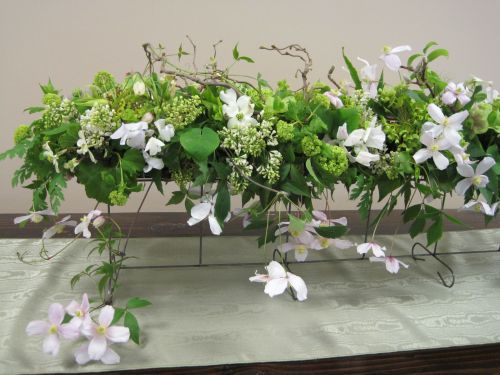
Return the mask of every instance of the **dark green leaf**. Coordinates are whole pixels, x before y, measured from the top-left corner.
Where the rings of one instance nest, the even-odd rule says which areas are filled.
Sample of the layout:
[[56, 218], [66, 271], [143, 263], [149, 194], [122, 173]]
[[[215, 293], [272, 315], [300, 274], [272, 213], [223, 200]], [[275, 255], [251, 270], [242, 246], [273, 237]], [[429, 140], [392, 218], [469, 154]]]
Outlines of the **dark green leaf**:
[[217, 195], [214, 212], [215, 216], [221, 225], [224, 221], [225, 220], [230, 210], [230, 195], [226, 183], [221, 181], [218, 188]]
[[181, 203], [184, 199], [185, 197], [185, 193], [181, 191], [176, 191], [174, 192], [173, 192], [171, 197], [167, 204], [165, 205], [172, 205]]
[[315, 230], [319, 235], [326, 238], [330, 238], [334, 239], [342, 236], [346, 234], [348, 230], [348, 227], [343, 225], [336, 225], [334, 226], [327, 226], [329, 227], [324, 226], [316, 227]]
[[443, 222], [442, 217], [440, 214], [429, 228], [428, 227], [427, 234], [427, 246], [428, 246], [436, 242], [442, 237], [443, 231]]
[[138, 345], [140, 344], [140, 330], [138, 322], [136, 318], [133, 314], [128, 311], [125, 313], [124, 326], [129, 328], [131, 340]]
[[358, 72], [349, 59], [345, 54], [344, 47], [342, 49], [342, 53], [343, 57], [352, 79], [355, 85], [355, 88], [358, 90], [362, 89], [361, 81], [359, 78]]
[[425, 227], [426, 221], [424, 217], [422, 216], [418, 216], [411, 226], [410, 225], [409, 233], [411, 237], [412, 238], [416, 237], [418, 234], [422, 233]]
[[126, 310], [122, 308], [116, 307], [115, 310], [113, 319], [111, 325], [114, 325], [118, 323], [123, 316]]
[[151, 302], [147, 300], [136, 297], [133, 298], [128, 300], [126, 305], [127, 309], [141, 308], [147, 306], [151, 305]]
[[410, 221], [415, 219], [419, 214], [421, 211], [421, 205], [419, 204], [417, 204], [407, 208], [404, 212], [403, 219], [404, 223], [406, 223]]

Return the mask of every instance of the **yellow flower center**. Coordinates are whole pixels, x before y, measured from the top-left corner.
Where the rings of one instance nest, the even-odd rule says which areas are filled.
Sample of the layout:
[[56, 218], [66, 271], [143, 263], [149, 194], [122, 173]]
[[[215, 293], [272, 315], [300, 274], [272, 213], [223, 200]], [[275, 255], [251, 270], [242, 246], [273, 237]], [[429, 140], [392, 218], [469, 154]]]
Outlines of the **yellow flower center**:
[[296, 230], [293, 230], [290, 232], [293, 237], [298, 237], [300, 234], [300, 232]]
[[481, 211], [481, 206], [478, 204], [474, 206], [474, 211], [480, 213]]
[[442, 124], [443, 126], [447, 126], [449, 125], [449, 121], [448, 117], [445, 117]]
[[307, 249], [305, 245], [299, 245], [296, 247], [296, 251], [301, 254], [305, 253]]
[[244, 119], [244, 115], [243, 113], [239, 113], [236, 115], [236, 119], [240, 121]]
[[81, 310], [77, 310], [75, 313], [76, 318], [77, 317], [81, 317], [83, 316], [83, 312]]
[[325, 248], [329, 246], [329, 240], [326, 238], [322, 238], [321, 240], [320, 238], [320, 243], [323, 248]]
[[481, 177], [479, 176], [474, 176], [472, 179], [472, 184], [476, 186], [478, 186], [481, 182]]
[[432, 144], [430, 148], [432, 152], [433, 151], [437, 151], [439, 150], [439, 146], [436, 144]]
[[106, 332], [106, 327], [102, 325], [100, 325], [96, 328], [96, 332], [99, 334], [104, 335]]
[[49, 333], [52, 334], [56, 334], [58, 330], [58, 329], [57, 325], [53, 324], [52, 324], [49, 329]]

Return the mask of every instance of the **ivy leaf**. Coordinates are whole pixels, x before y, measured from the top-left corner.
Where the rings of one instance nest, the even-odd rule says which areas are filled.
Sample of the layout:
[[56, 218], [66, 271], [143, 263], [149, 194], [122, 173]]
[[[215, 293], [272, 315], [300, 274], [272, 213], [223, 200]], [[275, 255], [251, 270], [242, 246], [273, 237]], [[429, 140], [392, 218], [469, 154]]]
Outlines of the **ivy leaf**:
[[355, 85], [355, 88], [358, 90], [362, 89], [362, 87], [360, 79], [357, 71], [350, 60], [349, 59], [345, 54], [344, 47], [342, 49], [342, 53], [344, 61], [346, 64], [352, 79]]
[[185, 151], [197, 161], [203, 161], [207, 160], [208, 156], [214, 152], [219, 145], [220, 141], [216, 132], [208, 127], [202, 128], [191, 128], [183, 132], [180, 136], [180, 142]]
[[334, 225], [336, 226], [323, 227], [319, 227], [315, 228], [315, 230], [320, 236], [333, 239], [338, 238], [346, 234], [348, 230], [348, 227], [343, 225]]
[[137, 298], [139, 297], [135, 297], [133, 298], [128, 300], [127, 304], [126, 305], [127, 309], [140, 308], [145, 307], [151, 305], [151, 302], [145, 299]]
[[130, 312], [128, 311], [125, 313], [124, 326], [129, 328], [131, 340], [138, 345], [140, 344], [140, 330], [138, 322], [135, 316]]

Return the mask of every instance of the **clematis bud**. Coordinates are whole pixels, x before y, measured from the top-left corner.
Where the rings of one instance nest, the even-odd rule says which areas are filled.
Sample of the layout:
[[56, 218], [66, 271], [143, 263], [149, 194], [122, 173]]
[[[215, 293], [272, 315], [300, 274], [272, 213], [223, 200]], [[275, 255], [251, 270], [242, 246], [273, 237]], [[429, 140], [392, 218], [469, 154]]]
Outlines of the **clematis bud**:
[[153, 122], [154, 118], [154, 115], [150, 112], [148, 112], [144, 114], [141, 120], [149, 124]]
[[143, 81], [138, 81], [134, 83], [133, 88], [134, 95], [141, 96], [145, 94], [145, 85]]

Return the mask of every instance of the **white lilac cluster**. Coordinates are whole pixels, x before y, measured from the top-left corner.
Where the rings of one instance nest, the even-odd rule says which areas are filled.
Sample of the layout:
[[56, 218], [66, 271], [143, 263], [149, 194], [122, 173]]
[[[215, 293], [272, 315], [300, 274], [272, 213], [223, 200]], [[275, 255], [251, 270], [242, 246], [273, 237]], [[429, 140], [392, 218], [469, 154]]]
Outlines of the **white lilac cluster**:
[[84, 114], [80, 116], [80, 121], [81, 129], [78, 134], [79, 136], [77, 143], [78, 148], [77, 153], [83, 155], [89, 154], [89, 156], [94, 163], [96, 161], [90, 148], [95, 148], [97, 149], [103, 147], [105, 143], [105, 139], [115, 131], [117, 125], [114, 121], [115, 112], [110, 108], [108, 104], [98, 103], [91, 108], [87, 110]]
[[228, 158], [228, 164], [232, 167], [232, 171], [229, 176], [228, 180], [231, 186], [235, 192], [243, 192], [247, 188], [249, 184], [249, 180], [247, 178], [251, 177], [253, 170], [253, 166], [249, 162], [246, 154], [232, 158]]
[[[99, 361], [105, 364], [116, 364], [120, 362], [120, 357], [110, 346], [114, 343], [126, 343], [130, 337], [129, 328], [121, 326], [111, 325], [116, 311], [112, 306], [102, 307], [96, 323], [90, 314], [90, 307], [87, 294], [83, 294], [81, 304], [74, 300], [65, 307], [59, 303], [52, 303], [48, 310], [48, 320], [37, 320], [29, 322], [26, 328], [26, 333], [30, 336], [36, 335], [45, 337], [42, 346], [44, 353], [56, 356], [59, 352], [62, 340], [75, 341], [82, 337], [89, 340], [74, 352], [75, 359], [78, 364], [83, 365], [91, 361]], [[63, 323], [66, 315], [71, 316], [69, 322]]]
[[279, 180], [280, 176], [280, 167], [283, 159], [282, 155], [279, 151], [275, 150], [271, 150], [269, 153], [269, 157], [266, 164], [257, 167], [257, 172], [263, 177], [271, 184], [275, 183]]

